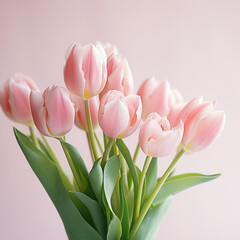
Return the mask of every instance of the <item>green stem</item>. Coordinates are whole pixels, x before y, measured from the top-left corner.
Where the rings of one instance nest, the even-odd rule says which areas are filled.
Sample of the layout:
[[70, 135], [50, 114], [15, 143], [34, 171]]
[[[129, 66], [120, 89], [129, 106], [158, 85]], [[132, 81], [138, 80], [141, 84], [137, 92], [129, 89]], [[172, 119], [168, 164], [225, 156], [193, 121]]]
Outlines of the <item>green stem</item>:
[[116, 143], [116, 139], [113, 144], [113, 149], [114, 155], [118, 155], [118, 149]]
[[145, 203], [141, 211], [139, 216], [134, 224], [129, 236], [129, 239], [127, 240], [133, 240], [141, 224], [151, 205], [157, 194], [161, 188], [167, 178], [171, 172], [174, 168], [178, 161], [182, 156], [185, 152], [185, 151], [183, 148], [176, 156], [173, 161], [160, 179], [153, 191]]
[[33, 126], [29, 126], [31, 137], [33, 142], [35, 146], [39, 149], [39, 144], [36, 136], [34, 132]]
[[105, 149], [106, 147], [108, 142], [108, 138], [103, 131], [104, 146]]
[[88, 142], [90, 152], [93, 163], [94, 163], [94, 156], [91, 144], [88, 132], [86, 132], [86, 134]]
[[89, 100], [87, 99], [88, 100], [84, 100], [86, 116], [88, 128], [88, 132], [91, 145], [94, 157], [94, 161], [98, 159], [98, 156], [96, 147], [95, 143], [94, 136], [93, 128], [91, 118], [89, 104]]
[[99, 148], [102, 154], [103, 154], [103, 150], [104, 151], [101, 143], [95, 131], [94, 134], [94, 135], [97, 142]]
[[48, 152], [50, 155], [55, 164], [58, 169], [63, 182], [69, 192], [70, 191], [75, 190], [75, 189], [68, 177], [65, 173], [63, 169], [62, 168], [61, 164], [59, 162], [57, 157], [56, 156], [49, 143], [45, 136], [41, 134], [43, 140], [47, 148]]
[[67, 149], [63, 143], [63, 140], [59, 140], [60, 142], [66, 157], [68, 161], [69, 165], [71, 169], [75, 180], [77, 184], [77, 187], [80, 189], [76, 189], [81, 192], [82, 192], [83, 189], [82, 188], [81, 181], [75, 168], [74, 163], [73, 163], [70, 155]]
[[135, 213], [134, 218], [134, 222], [135, 222], [139, 215], [141, 205], [142, 195], [143, 186], [146, 173], [151, 157], [147, 155], [145, 160], [142, 172], [140, 177], [138, 189], [136, 205]]
[[135, 151], [133, 159], [134, 163], [136, 163], [137, 158], [140, 148], [139, 142], [138, 144]]
[[101, 163], [102, 167], [104, 167], [106, 163], [108, 155], [113, 144], [115, 140], [116, 139], [111, 138], [110, 137], [107, 145], [103, 154], [102, 162]]

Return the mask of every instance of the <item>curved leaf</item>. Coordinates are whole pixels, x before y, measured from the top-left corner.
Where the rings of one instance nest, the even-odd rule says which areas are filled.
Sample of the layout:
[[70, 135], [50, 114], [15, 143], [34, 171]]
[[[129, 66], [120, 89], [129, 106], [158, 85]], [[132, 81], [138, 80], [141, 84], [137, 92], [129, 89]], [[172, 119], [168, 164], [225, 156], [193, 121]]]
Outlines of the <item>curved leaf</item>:
[[213, 180], [219, 177], [222, 174], [206, 175], [205, 175], [197, 173], [188, 173], [186, 174], [182, 174], [168, 178], [158, 193], [153, 202], [154, 205], [158, 204], [166, 199], [168, 196], [177, 194], [178, 193], [193, 186], [206, 182]]
[[102, 196], [103, 182], [103, 174], [102, 169], [98, 160], [94, 162], [94, 164], [91, 171], [90, 170], [89, 176], [89, 180], [92, 188], [94, 192], [99, 203], [103, 206]]
[[74, 195], [85, 205], [88, 210], [90, 214], [95, 228], [105, 240], [106, 237], [107, 231], [107, 223], [103, 210], [98, 203], [98, 202], [92, 199], [86, 195], [82, 193], [78, 192], [69, 192]]
[[145, 217], [134, 239], [135, 240], [154, 240], [158, 231], [158, 227], [159, 227], [161, 221], [171, 206], [172, 202], [172, 198], [170, 197], [164, 201], [164, 202], [152, 207], [148, 212]]
[[122, 233], [121, 224], [120, 220], [115, 216], [117, 215], [113, 215], [112, 221], [110, 222], [107, 235], [107, 240], [119, 240], [121, 236]]
[[68, 236], [69, 240], [86, 240], [90, 239], [103, 240], [96, 230], [89, 225], [84, 219], [78, 211], [76, 207], [70, 198], [64, 186], [57, 168], [53, 162], [32, 144], [28, 137], [23, 134], [14, 128], [14, 133], [19, 145], [23, 152], [31, 167], [42, 184], [55, 206], [62, 220]]

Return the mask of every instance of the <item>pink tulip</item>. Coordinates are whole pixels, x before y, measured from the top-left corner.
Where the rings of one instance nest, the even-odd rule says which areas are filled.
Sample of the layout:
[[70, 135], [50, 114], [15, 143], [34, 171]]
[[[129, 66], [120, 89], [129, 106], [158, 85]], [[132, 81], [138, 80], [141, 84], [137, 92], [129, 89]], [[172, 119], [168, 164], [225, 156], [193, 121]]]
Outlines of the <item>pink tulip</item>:
[[100, 100], [104, 94], [110, 90], [117, 90], [122, 92], [125, 96], [129, 95], [133, 93], [133, 80], [131, 71], [127, 61], [125, 57], [124, 59], [120, 54], [113, 54], [108, 58], [107, 67], [107, 82], [103, 90], [100, 94]]
[[107, 58], [108, 58], [113, 54], [117, 54], [118, 52], [118, 51], [117, 47], [113, 45], [108, 42], [106, 43], [100, 43], [103, 47], [106, 53]]
[[99, 113], [98, 117], [100, 126], [106, 135], [112, 138], [123, 138], [128, 136], [135, 132], [140, 123], [142, 110], [142, 106], [140, 97], [136, 95], [129, 95], [125, 97], [121, 91], [111, 90], [106, 93], [102, 98], [100, 102]]
[[[85, 107], [84, 100], [76, 96], [72, 95], [71, 94], [71, 99], [74, 104], [75, 108], [75, 125], [82, 129], [86, 131], [88, 131], [88, 127], [86, 117], [85, 111]], [[99, 102], [99, 98], [97, 95], [89, 100], [89, 105], [92, 123], [94, 129], [97, 128], [98, 124], [98, 114]]]
[[188, 104], [183, 109], [179, 114], [178, 120], [181, 118], [184, 123], [184, 132], [182, 141], [182, 145], [186, 150], [191, 151], [197, 151], [201, 150], [205, 148], [209, 145], [219, 136], [222, 131], [225, 124], [225, 119], [226, 119], [224, 111], [215, 111], [216, 102], [202, 102], [202, 98], [195, 98]]
[[11, 120], [31, 126], [33, 123], [30, 105], [29, 100], [29, 96], [32, 89], [38, 91], [39, 91], [38, 87], [30, 77], [23, 75], [19, 73], [14, 75], [15, 76], [6, 81], [3, 87], [0, 91], [0, 103], [4, 112]]
[[139, 142], [140, 146], [144, 153], [150, 156], [155, 157], [160, 157], [168, 155], [175, 151], [179, 145], [181, 141], [183, 134], [183, 125], [182, 121], [176, 128], [171, 128], [170, 124], [166, 117], [161, 117], [156, 113], [151, 113], [147, 118], [143, 124], [140, 129], [139, 136]]
[[66, 56], [66, 63], [64, 69], [64, 75], [65, 83], [70, 92], [84, 99], [88, 99], [93, 97], [99, 94], [103, 89], [105, 85], [107, 76], [106, 67], [106, 62], [107, 60], [105, 51], [103, 47], [98, 43], [96, 46], [89, 44], [82, 47], [78, 44], [73, 44], [68, 50]]
[[182, 101], [182, 97], [180, 93], [175, 89], [170, 88], [170, 85], [168, 81], [160, 82], [159, 82], [153, 77], [149, 77], [151, 78], [146, 79], [140, 87], [138, 93], [137, 93], [141, 98], [143, 106], [143, 119], [146, 119], [149, 114], [153, 112], [157, 112], [160, 116], [165, 117], [167, 117], [169, 113], [171, 108], [176, 104]]
[[35, 124], [38, 129], [43, 135], [50, 136], [59, 137], [63, 136], [72, 129], [74, 123], [74, 119], [75, 113], [73, 104], [70, 99], [68, 91], [66, 89], [56, 86], [51, 87], [53, 88], [47, 88], [42, 95], [36, 91], [32, 91], [30, 95], [30, 101], [33, 119]]

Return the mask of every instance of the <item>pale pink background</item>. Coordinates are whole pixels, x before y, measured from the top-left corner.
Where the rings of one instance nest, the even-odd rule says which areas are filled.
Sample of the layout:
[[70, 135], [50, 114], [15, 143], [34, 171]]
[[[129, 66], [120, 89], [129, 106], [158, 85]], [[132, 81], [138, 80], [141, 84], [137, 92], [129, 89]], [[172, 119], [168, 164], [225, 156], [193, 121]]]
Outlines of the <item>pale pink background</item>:
[[[63, 76], [64, 55], [68, 46], [74, 41], [84, 44], [97, 40], [113, 42], [127, 58], [133, 73], [136, 91], [146, 77], [154, 75], [161, 80], [168, 79], [173, 87], [177, 87], [187, 100], [202, 94], [206, 100], [218, 100], [218, 109], [226, 110], [227, 120], [226, 128], [218, 141], [204, 151], [184, 157], [178, 166], [178, 172], [199, 172], [207, 174], [222, 172], [222, 177], [210, 183], [198, 186], [175, 197], [172, 208], [162, 223], [158, 235], [158, 239], [177, 240], [227, 239], [236, 240], [240, 239], [240, 181], [239, 176], [240, 162], [239, 155], [240, 143], [239, 139], [240, 47], [240, 0], [171, 0], [167, 1], [121, 0], [117, 1], [109, 0], [88, 1], [74, 0], [35, 1], [31, 0], [0, 0], [0, 84], [17, 70], [33, 77], [42, 90], [52, 84], [64, 85]], [[28, 133], [26, 128], [9, 121], [1, 110], [0, 117], [0, 129], [1, 133], [0, 144], [1, 153], [0, 174], [0, 239], [7, 240], [19, 239], [30, 240], [54, 239], [67, 240], [62, 223], [52, 203], [27, 163], [16, 142], [12, 130], [13, 125]], [[75, 128], [67, 137], [69, 141], [79, 148], [84, 158], [89, 156], [83, 132]], [[170, 159], [159, 159], [159, 172], [163, 171]], [[65, 162], [58, 144], [53, 141], [59, 156]], [[136, 134], [128, 142], [137, 138]], [[131, 150], [136, 146], [132, 143]]]

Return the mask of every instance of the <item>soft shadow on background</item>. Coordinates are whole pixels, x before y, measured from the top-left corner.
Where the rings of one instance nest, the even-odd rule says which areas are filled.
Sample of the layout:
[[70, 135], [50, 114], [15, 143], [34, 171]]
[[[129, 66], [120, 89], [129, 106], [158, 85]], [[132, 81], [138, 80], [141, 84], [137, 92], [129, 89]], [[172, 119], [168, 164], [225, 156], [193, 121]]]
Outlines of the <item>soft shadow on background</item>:
[[[168, 79], [172, 86], [179, 89], [187, 102], [195, 96], [203, 95], [205, 100], [218, 100], [217, 109], [226, 110], [227, 123], [222, 135], [213, 145], [204, 151], [186, 156], [181, 160], [177, 168], [177, 173], [190, 172], [198, 172], [207, 174], [224, 173], [220, 178], [212, 182], [195, 187], [174, 197], [173, 206], [163, 221], [159, 230], [158, 239], [177, 240], [227, 239], [236, 240], [240, 239], [240, 213], [239, 170], [240, 166], [239, 153], [239, 137], [240, 49], [240, 13], [240, 2], [231, 0], [181, 0], [160, 1], [128, 0], [115, 1], [99, 0], [72, 0], [68, 1], [58, 0], [47, 1], [25, 0], [0, 0], [0, 85], [16, 71], [32, 76], [42, 90], [53, 84], [64, 86], [63, 77], [63, 69], [65, 52], [69, 45], [75, 41], [84, 44], [98, 40], [111, 42], [117, 46], [122, 54], [127, 57], [133, 74], [136, 91], [146, 77], [153, 75], [160, 80]], [[67, 240], [61, 221], [54, 207], [42, 186], [28, 165], [14, 138], [12, 128], [13, 124], [27, 133], [28, 129], [12, 122], [0, 110], [0, 129], [1, 133], [0, 148], [1, 155], [0, 172], [0, 240], [27, 239], [41, 240], [46, 239]], [[68, 141], [77, 147], [86, 160], [89, 156], [85, 136], [79, 129], [75, 128], [67, 136]], [[161, 173], [169, 162], [170, 158], [159, 159], [159, 172]], [[53, 139], [55, 148], [62, 161], [65, 162], [60, 147]], [[137, 138], [136, 134], [127, 140], [132, 150], [136, 147], [131, 143]], [[92, 164], [88, 161], [88, 167]]]

